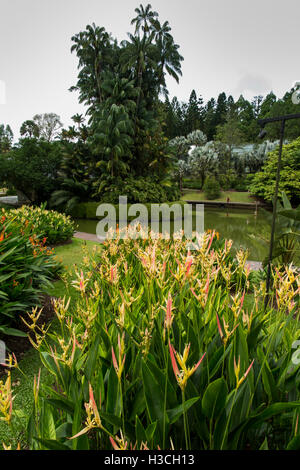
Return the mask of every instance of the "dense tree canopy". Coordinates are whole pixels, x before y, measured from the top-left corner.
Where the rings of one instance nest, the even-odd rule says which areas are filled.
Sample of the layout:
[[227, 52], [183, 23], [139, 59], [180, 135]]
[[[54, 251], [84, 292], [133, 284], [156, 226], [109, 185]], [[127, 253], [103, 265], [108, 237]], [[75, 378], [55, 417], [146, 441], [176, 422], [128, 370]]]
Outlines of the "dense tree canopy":
[[[280, 183], [279, 188], [281, 194], [283, 190], [294, 202], [300, 202], [300, 137], [289, 144], [283, 146], [281, 170], [280, 175]], [[266, 161], [261, 172], [256, 173], [250, 189], [251, 193], [271, 202], [274, 194], [278, 156], [278, 150], [276, 149], [269, 153]]]

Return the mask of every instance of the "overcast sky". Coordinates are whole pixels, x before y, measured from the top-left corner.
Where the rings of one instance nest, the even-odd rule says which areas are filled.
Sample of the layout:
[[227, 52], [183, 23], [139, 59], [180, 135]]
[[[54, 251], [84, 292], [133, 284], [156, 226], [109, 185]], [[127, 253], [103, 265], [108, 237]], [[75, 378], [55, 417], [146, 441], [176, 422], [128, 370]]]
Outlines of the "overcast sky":
[[[300, 4], [299, 0], [152, 0], [152, 6], [159, 14], [161, 22], [168, 20], [172, 28], [172, 34], [184, 58], [182, 67], [183, 75], [178, 86], [172, 78], [168, 80], [170, 96], [176, 95], [180, 100], [188, 100], [192, 88], [206, 100], [224, 91], [236, 98], [242, 93], [249, 99], [258, 94], [264, 95], [272, 89], [279, 97], [291, 88], [295, 81], [300, 80]], [[125, 39], [127, 31], [133, 31], [129, 21], [135, 16], [133, 9], [139, 5], [140, 0], [0, 0], [0, 123], [10, 124], [16, 135], [22, 122], [37, 113], [52, 112], [59, 114], [65, 126], [70, 124], [70, 117], [84, 108], [78, 104], [77, 94], [68, 92], [68, 88], [76, 83], [77, 67], [76, 55], [70, 53], [72, 35], [84, 29], [87, 24], [94, 22], [99, 26], [103, 26], [119, 40]]]

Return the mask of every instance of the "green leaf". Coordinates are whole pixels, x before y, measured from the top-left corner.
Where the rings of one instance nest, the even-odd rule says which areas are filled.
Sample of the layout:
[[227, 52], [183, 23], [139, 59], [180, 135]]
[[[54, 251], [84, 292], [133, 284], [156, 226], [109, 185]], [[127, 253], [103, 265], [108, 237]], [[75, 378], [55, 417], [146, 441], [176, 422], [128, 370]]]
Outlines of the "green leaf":
[[136, 416], [135, 424], [135, 428], [136, 440], [138, 444], [141, 444], [142, 442], [146, 442], [147, 440], [146, 432], [138, 416]]
[[70, 448], [69, 447], [55, 440], [51, 439], [44, 439], [36, 438], [35, 436], [34, 440], [35, 440], [43, 445], [43, 447], [49, 450], [68, 450], [69, 452]]
[[286, 450], [300, 450], [300, 435], [298, 435], [291, 439], [291, 440], [288, 444], [286, 448]]
[[56, 435], [57, 439], [61, 439], [68, 438], [72, 437], [72, 423], [66, 422], [56, 428]]
[[187, 412], [189, 408], [193, 406], [200, 398], [201, 397], [195, 397], [185, 401], [185, 403], [178, 406], [170, 410], [167, 410], [167, 414], [169, 419], [169, 423], [172, 424], [176, 422], [181, 416], [184, 412]]
[[148, 426], [146, 430], [146, 438], [148, 443], [151, 442], [155, 433], [157, 425], [157, 421], [155, 421]]
[[19, 337], [27, 337], [27, 334], [19, 330], [13, 328], [2, 326], [0, 326], [0, 332], [7, 335]]
[[[145, 362], [142, 362], [142, 372], [144, 392], [148, 414], [152, 423], [158, 420], [158, 428], [161, 438], [163, 434], [164, 410], [164, 402], [163, 389], [159, 385], [159, 384], [149, 368]], [[165, 419], [166, 424], [168, 424], [168, 416], [166, 414]]]
[[43, 436], [47, 439], [54, 440], [55, 442], [56, 438], [56, 432], [54, 418], [50, 407], [46, 402], [43, 407], [42, 420]]
[[202, 399], [202, 409], [206, 417], [210, 419], [216, 419], [220, 415], [223, 410], [225, 406], [228, 393], [227, 385], [223, 377], [216, 380], [208, 385]]
[[86, 377], [89, 383], [91, 380], [92, 375], [94, 372], [96, 367], [96, 363], [98, 358], [98, 354], [100, 339], [99, 335], [98, 334], [94, 344], [89, 352], [88, 359], [85, 368], [84, 372]]
[[121, 417], [121, 411], [122, 409], [121, 404], [121, 400], [120, 389], [117, 375], [116, 374], [115, 370], [112, 365], [109, 371], [108, 385], [107, 388], [107, 401], [106, 412], [119, 418]]
[[267, 438], [266, 436], [262, 444], [259, 449], [260, 450], [269, 450]]
[[56, 409], [61, 409], [66, 411], [67, 413], [72, 414], [74, 413], [74, 406], [72, 402], [66, 399], [52, 399], [48, 398], [44, 400], [51, 405]]

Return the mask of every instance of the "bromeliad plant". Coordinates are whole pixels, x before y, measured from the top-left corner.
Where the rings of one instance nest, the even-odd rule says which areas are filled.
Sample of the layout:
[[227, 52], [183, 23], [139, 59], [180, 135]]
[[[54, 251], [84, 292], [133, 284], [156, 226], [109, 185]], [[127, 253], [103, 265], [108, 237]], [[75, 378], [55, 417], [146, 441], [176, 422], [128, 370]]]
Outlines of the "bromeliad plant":
[[[190, 252], [185, 240], [141, 239], [122, 239], [119, 234], [115, 240], [107, 241], [77, 273], [71, 287], [78, 291], [77, 299], [71, 303], [66, 299], [55, 300], [54, 306], [61, 329], [60, 335], [51, 337], [51, 347], [47, 338], [36, 343], [44, 365], [53, 375], [54, 387], [35, 387], [35, 404], [28, 426], [28, 441], [31, 449], [130, 449], [220, 449], [299, 448], [300, 436], [298, 427], [300, 372], [298, 361], [294, 360], [293, 342], [300, 336], [298, 321], [299, 275], [289, 267], [274, 274], [274, 302], [264, 309], [265, 284], [254, 286], [253, 301], [249, 303], [250, 275], [241, 251], [233, 264], [227, 260], [231, 245], [228, 241], [220, 248], [212, 248], [215, 232], [198, 237], [199, 250]], [[34, 340], [36, 333], [33, 323], [31, 335]]]
[[74, 221], [68, 216], [52, 210], [46, 210], [44, 204], [40, 207], [24, 206], [18, 209], [10, 210], [6, 215], [9, 220], [14, 220], [15, 222], [27, 227], [27, 229], [31, 231], [32, 234], [36, 234], [41, 240], [45, 238], [47, 245], [53, 245], [70, 240], [74, 234], [75, 226]]
[[56, 277], [61, 269], [61, 264], [53, 257], [53, 251], [45, 246], [46, 239], [41, 240], [34, 234], [32, 234], [30, 228], [19, 224], [11, 216], [7, 219], [7, 214], [4, 210], [0, 219], [0, 334], [16, 335], [24, 336], [26, 335], [16, 328], [21, 321], [20, 316], [40, 302], [41, 295], [49, 285], [51, 281]]

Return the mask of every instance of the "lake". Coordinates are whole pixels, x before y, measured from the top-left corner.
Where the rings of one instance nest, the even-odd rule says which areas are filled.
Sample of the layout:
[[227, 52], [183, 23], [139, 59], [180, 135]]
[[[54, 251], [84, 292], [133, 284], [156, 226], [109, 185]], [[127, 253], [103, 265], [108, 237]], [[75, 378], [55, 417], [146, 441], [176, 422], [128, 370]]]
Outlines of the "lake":
[[[265, 212], [259, 209], [256, 216], [253, 210], [222, 209], [204, 208], [204, 222], [205, 230], [210, 229], [214, 229], [219, 232], [221, 237], [233, 240], [233, 248], [238, 249], [242, 247], [249, 250], [249, 255], [248, 259], [257, 261], [261, 261], [268, 255], [268, 243], [257, 237], [261, 236], [265, 238], [269, 238], [270, 230], [270, 222], [266, 218]], [[96, 228], [98, 221], [90, 219], [76, 219], [78, 231], [96, 234]]]

